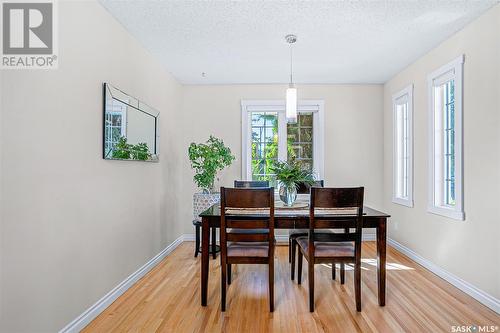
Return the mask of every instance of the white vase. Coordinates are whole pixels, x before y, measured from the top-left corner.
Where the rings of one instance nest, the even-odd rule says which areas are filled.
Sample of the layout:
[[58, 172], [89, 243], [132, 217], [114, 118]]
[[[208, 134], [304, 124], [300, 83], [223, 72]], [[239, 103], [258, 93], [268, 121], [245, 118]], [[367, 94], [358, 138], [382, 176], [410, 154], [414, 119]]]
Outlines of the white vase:
[[220, 202], [220, 193], [200, 193], [202, 192], [193, 194], [193, 219], [201, 222], [201, 218], [198, 215], [213, 205]]

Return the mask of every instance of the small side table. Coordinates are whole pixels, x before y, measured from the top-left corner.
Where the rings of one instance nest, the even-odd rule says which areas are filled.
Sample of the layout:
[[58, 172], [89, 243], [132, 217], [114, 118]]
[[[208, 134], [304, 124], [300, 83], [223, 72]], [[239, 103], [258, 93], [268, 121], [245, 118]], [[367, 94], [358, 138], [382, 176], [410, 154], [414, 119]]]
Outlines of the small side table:
[[[197, 257], [198, 253], [201, 253], [201, 242], [200, 233], [202, 225], [202, 222], [197, 220], [193, 220], [192, 222], [195, 227], [195, 252], [194, 256]], [[211, 244], [209, 244], [209, 254], [212, 254], [214, 260], [215, 258], [216, 260], [216, 254], [221, 251], [220, 250], [220, 246], [216, 245], [216, 229], [218, 228], [211, 228]]]

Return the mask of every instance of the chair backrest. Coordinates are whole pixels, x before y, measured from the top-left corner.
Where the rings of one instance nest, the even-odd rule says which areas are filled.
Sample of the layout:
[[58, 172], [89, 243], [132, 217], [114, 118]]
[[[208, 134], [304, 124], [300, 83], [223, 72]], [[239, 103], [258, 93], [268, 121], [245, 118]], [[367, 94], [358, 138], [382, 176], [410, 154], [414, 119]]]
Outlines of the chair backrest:
[[269, 242], [270, 249], [274, 244], [274, 188], [227, 188], [221, 187], [220, 191], [221, 197], [221, 251], [224, 256], [227, 250], [227, 242]]
[[[326, 188], [312, 187], [310, 199], [310, 223], [309, 238], [310, 244], [319, 239], [314, 234], [314, 229], [329, 229], [336, 228], [345, 230], [345, 233], [336, 233], [328, 234], [326, 241], [339, 242], [351, 241], [355, 242], [355, 252], [360, 254], [362, 232], [363, 214], [364, 187], [348, 188]], [[312, 256], [314, 253], [314, 243], [309, 247]], [[325, 234], [321, 235], [323, 241], [325, 238]], [[351, 232], [351, 228], [354, 228], [355, 232]]]
[[311, 187], [324, 187], [324, 180], [317, 180], [310, 184], [304, 182], [300, 182], [298, 185], [297, 192], [299, 194], [309, 194], [310, 192]]
[[234, 187], [237, 188], [265, 188], [269, 187], [269, 181], [249, 181], [235, 180], [234, 183]]

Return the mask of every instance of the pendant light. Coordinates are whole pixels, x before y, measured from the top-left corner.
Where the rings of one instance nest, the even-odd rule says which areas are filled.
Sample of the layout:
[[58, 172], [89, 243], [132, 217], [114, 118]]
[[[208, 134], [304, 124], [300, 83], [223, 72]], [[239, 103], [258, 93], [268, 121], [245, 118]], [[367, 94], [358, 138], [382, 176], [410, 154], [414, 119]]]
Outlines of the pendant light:
[[297, 40], [297, 36], [290, 34], [285, 37], [286, 42], [290, 45], [290, 82], [289, 86], [286, 90], [286, 115], [287, 123], [297, 123], [297, 89], [293, 83], [293, 69], [292, 46]]

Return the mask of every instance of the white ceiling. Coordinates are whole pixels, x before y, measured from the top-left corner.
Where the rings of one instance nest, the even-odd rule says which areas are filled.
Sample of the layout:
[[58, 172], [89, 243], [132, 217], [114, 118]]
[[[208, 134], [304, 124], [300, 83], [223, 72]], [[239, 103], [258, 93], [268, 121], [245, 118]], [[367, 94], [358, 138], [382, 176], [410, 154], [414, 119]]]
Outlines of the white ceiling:
[[285, 34], [294, 33], [299, 37], [294, 47], [294, 78], [297, 83], [383, 83], [499, 1], [495, 0], [455, 0], [371, 1], [367, 0], [351, 1], [164, 1], [100, 0], [106, 9], [124, 25], [126, 29], [154, 54], [177, 79], [186, 84], [285, 83], [289, 80], [289, 48], [284, 39]]

